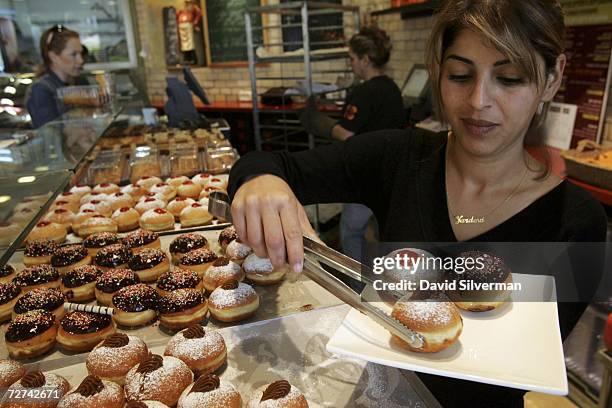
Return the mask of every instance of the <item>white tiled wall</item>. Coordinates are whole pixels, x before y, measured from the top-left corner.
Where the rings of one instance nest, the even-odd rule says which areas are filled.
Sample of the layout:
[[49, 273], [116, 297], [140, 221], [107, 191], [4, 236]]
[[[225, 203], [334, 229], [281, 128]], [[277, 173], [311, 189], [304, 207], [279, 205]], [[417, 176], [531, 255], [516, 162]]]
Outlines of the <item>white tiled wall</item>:
[[[165, 77], [173, 72], [168, 71], [165, 64], [162, 17], [162, 8], [168, 6], [182, 7], [182, 0], [134, 0], [141, 46], [140, 61], [145, 67], [149, 95], [152, 100], [163, 100], [165, 96]], [[379, 27], [387, 31], [393, 42], [393, 48], [391, 60], [388, 65], [388, 74], [401, 86], [413, 63], [423, 62], [425, 45], [432, 22], [432, 17], [423, 17], [401, 21], [400, 14], [381, 15], [376, 21]], [[206, 90], [210, 98], [216, 101], [237, 101], [240, 90], [250, 90], [249, 74], [246, 64], [242, 67], [220, 68], [209, 67], [194, 68], [193, 72]], [[303, 75], [303, 64], [270, 64], [257, 70], [259, 75], [278, 75], [281, 69], [284, 76]], [[387, 8], [391, 5], [389, 0], [345, 0], [344, 4], [359, 6], [363, 22], [369, 20], [370, 11]], [[345, 62], [318, 62], [315, 68], [328, 69], [345, 66]], [[335, 81], [335, 76], [326, 78], [318, 77], [314, 79], [331, 82]], [[271, 33], [270, 40], [275, 42], [280, 33]], [[264, 86], [280, 85], [278, 83], [268, 82]], [[348, 38], [353, 33], [346, 33]], [[269, 0], [269, 4], [277, 0]], [[272, 20], [267, 24], [273, 24]]]

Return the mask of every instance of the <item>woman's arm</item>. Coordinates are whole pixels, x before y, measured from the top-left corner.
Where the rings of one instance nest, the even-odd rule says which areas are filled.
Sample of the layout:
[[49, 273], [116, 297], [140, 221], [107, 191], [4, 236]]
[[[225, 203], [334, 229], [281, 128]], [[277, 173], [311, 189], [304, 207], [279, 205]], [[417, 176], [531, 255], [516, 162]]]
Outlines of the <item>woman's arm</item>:
[[283, 265], [286, 260], [297, 270], [301, 270], [303, 255], [301, 235], [312, 233], [301, 206], [303, 204], [338, 202], [355, 202], [367, 205], [374, 210], [383, 203], [390, 192], [391, 180], [402, 144], [410, 140], [410, 133], [405, 131], [381, 131], [368, 134], [357, 135], [344, 142], [296, 153], [251, 152], [237, 162], [230, 175], [229, 192], [232, 199], [232, 216], [240, 239], [249, 244], [259, 256], [268, 255], [274, 265]]

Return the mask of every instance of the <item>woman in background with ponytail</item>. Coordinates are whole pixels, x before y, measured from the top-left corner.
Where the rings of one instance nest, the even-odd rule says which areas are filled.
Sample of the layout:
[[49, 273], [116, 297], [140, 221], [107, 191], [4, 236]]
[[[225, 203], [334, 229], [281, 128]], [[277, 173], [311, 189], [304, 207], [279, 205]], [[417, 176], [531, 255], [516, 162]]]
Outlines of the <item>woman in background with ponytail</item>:
[[84, 62], [82, 54], [82, 47], [78, 33], [59, 24], [45, 31], [41, 37], [40, 46], [43, 62], [37, 81], [30, 88], [26, 104], [28, 110], [32, 118], [33, 126], [37, 128], [61, 116], [62, 112], [57, 100], [57, 89], [69, 85], [81, 73]]
[[[299, 118], [308, 132], [319, 137], [331, 137], [338, 140], [345, 140], [355, 135], [379, 130], [400, 129], [406, 124], [401, 93], [394, 80], [384, 74], [385, 67], [390, 58], [391, 40], [384, 30], [374, 27], [364, 27], [348, 41], [351, 68], [355, 76], [363, 81], [349, 91], [344, 106], [343, 118], [339, 121], [317, 111], [313, 99], [309, 99], [308, 107]], [[342, 250], [345, 254], [360, 261], [365, 231], [372, 212], [368, 207], [360, 204], [346, 203], [343, 208], [340, 224], [340, 230]]]

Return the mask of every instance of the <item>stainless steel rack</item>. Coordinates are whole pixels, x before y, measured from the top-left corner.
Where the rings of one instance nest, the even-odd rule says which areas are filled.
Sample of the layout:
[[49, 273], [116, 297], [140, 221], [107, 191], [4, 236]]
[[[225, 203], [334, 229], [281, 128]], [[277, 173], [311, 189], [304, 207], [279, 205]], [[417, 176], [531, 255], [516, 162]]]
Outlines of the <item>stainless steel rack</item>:
[[[360, 23], [359, 8], [335, 3], [298, 1], [248, 8], [245, 14], [245, 24], [253, 109], [254, 137], [256, 149], [261, 150], [263, 144], [267, 150], [293, 150], [301, 148], [313, 148], [319, 141], [312, 135], [306, 135], [298, 120], [298, 110], [301, 104], [308, 96], [313, 95], [313, 82], [333, 83], [339, 74], [353, 75], [347, 62], [348, 52], [346, 48], [339, 49], [338, 46], [345, 44], [345, 39], [358, 32]], [[297, 81], [302, 81], [303, 92], [291, 94], [291, 98], [297, 102], [282, 106], [267, 106], [262, 104], [260, 98], [264, 91], [272, 87], [294, 87]], [[322, 15], [341, 15], [342, 23], [312, 24], [312, 19]], [[312, 38], [325, 32], [335, 32], [341, 31], [341, 39], [318, 39]], [[282, 38], [287, 29], [301, 30], [299, 40]], [[346, 60], [338, 67], [323, 62]], [[255, 43], [254, 38], [261, 35], [262, 43]], [[301, 64], [301, 73], [296, 73], [296, 64]], [[258, 48], [270, 51], [265, 54], [257, 52]], [[286, 51], [287, 47], [301, 50]], [[261, 21], [261, 25], [254, 25], [255, 21]], [[340, 94], [342, 89], [333, 92]]]

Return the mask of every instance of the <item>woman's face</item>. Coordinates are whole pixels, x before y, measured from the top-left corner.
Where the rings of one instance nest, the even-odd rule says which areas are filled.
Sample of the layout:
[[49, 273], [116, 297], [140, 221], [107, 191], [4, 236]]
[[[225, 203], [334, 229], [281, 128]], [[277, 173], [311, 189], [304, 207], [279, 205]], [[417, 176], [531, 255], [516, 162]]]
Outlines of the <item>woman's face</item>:
[[[513, 147], [522, 146], [524, 137], [532, 119], [541, 101], [550, 100], [558, 88], [558, 84], [552, 90], [548, 85], [539, 92], [535, 83], [529, 81], [519, 69], [509, 61], [507, 57], [485, 42], [482, 36], [470, 30], [463, 30], [457, 36], [453, 44], [447, 49], [443, 58], [440, 86], [443, 105], [447, 119], [457, 140], [465, 150], [477, 156], [489, 157], [504, 152]], [[539, 58], [540, 70], [544, 70], [543, 60]]]
[[348, 52], [350, 60], [350, 65], [353, 73], [360, 78], [365, 78], [365, 70], [367, 66], [368, 60], [365, 56], [361, 58], [349, 48]]
[[60, 72], [69, 77], [75, 77], [81, 74], [84, 61], [82, 55], [83, 48], [79, 39], [77, 38], [70, 38], [61, 53], [57, 54], [52, 51], [49, 54], [52, 64], [53, 69]]

